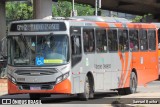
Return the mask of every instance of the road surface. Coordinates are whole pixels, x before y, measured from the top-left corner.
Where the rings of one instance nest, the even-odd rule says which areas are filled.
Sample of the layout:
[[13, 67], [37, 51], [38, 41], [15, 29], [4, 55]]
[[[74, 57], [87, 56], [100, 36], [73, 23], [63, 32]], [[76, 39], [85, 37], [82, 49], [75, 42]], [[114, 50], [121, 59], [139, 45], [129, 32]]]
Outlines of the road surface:
[[[79, 100], [76, 96], [62, 95], [53, 95], [50, 97], [45, 98], [41, 98], [42, 104], [50, 104], [48, 105], [54, 107], [57, 103], [58, 105], [58, 107], [60, 107], [62, 106], [58, 104], [72, 104], [72, 105], [68, 107], [72, 107], [75, 103], [77, 107], [80, 105], [78, 104], [101, 104], [101, 107], [105, 106], [106, 107], [110, 106], [115, 106], [115, 104], [118, 104], [114, 101], [118, 101], [118, 103], [125, 104], [123, 102], [131, 100], [133, 100], [133, 98], [141, 98], [145, 99], [154, 98], [156, 100], [157, 97], [160, 104], [160, 101], [160, 85], [160, 81], [155, 81], [148, 84], [148, 85], [144, 87], [145, 86], [139, 86], [137, 90], [137, 93], [129, 95], [124, 95], [122, 96], [117, 94], [119, 93], [115, 92], [101, 93], [96, 94], [94, 99], [90, 99], [89, 101], [79, 101]], [[19, 95], [6, 95], [0, 96], [0, 98], [12, 98], [29, 99], [29, 95], [27, 94], [23, 94]], [[122, 102], [118, 100], [121, 99], [122, 99]], [[95, 105], [94, 105], [95, 107], [100, 107]], [[133, 104], [130, 105], [133, 106]], [[159, 107], [158, 104], [157, 107]], [[127, 106], [129, 106], [128, 104]], [[149, 106], [151, 106], [150, 104]], [[154, 106], [156, 106], [155, 104]]]

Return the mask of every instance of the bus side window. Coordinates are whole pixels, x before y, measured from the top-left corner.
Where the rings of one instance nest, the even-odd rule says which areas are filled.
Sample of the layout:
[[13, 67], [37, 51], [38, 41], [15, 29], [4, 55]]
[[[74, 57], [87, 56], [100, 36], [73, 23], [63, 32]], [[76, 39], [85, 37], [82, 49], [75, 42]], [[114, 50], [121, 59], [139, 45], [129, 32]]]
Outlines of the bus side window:
[[107, 44], [106, 31], [105, 29], [97, 29], [96, 32], [96, 51], [99, 52], [107, 52]]
[[128, 31], [126, 30], [118, 30], [119, 46], [119, 50], [122, 51], [128, 51], [129, 47], [128, 40]]
[[145, 51], [148, 50], [148, 45], [147, 32], [146, 30], [141, 30], [139, 31], [140, 41], [140, 49], [141, 51]]
[[130, 30], [129, 33], [129, 38], [130, 44], [129, 42], [130, 50], [131, 51], [138, 51], [139, 49], [139, 44], [138, 40], [139, 42], [138, 35], [138, 31], [136, 30]]
[[94, 52], [95, 51], [95, 47], [94, 36], [94, 30], [92, 29], [84, 29], [83, 32], [83, 40], [84, 48], [84, 52]]
[[156, 50], [156, 34], [154, 30], [148, 30], [148, 34], [149, 46], [149, 50]]
[[108, 30], [108, 47], [109, 51], [113, 52], [114, 51], [118, 51], [118, 45], [117, 34], [117, 30]]
[[82, 54], [81, 47], [81, 40], [80, 36], [72, 36], [71, 38], [72, 52], [72, 61], [71, 65], [72, 67], [79, 63], [81, 60], [82, 56], [81, 52]]
[[72, 36], [71, 39], [72, 43], [71, 41], [72, 45], [72, 55], [80, 55], [81, 53], [81, 45], [80, 36]]

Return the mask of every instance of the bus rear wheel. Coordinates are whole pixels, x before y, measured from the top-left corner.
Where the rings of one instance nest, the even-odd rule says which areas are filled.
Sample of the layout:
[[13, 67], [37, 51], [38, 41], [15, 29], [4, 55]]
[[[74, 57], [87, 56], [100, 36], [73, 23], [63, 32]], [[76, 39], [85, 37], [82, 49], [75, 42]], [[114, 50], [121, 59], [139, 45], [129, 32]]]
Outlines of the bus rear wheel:
[[31, 100], [40, 100], [40, 96], [41, 98], [40, 94], [31, 93], [33, 94], [29, 94], [29, 96]]
[[130, 78], [130, 87], [126, 89], [126, 93], [129, 94], [131, 94], [136, 93], [137, 87], [137, 77], [135, 73], [136, 72], [132, 72]]
[[136, 93], [137, 87], [137, 77], [135, 73], [136, 72], [132, 72], [130, 78], [130, 86], [127, 88], [118, 89], [118, 93], [121, 95], [124, 95]]
[[86, 76], [84, 86], [84, 93], [82, 93], [78, 95], [80, 99], [81, 100], [86, 101], [90, 98], [93, 98], [93, 94], [94, 94], [91, 88], [91, 82], [89, 82], [89, 80], [88, 76]]

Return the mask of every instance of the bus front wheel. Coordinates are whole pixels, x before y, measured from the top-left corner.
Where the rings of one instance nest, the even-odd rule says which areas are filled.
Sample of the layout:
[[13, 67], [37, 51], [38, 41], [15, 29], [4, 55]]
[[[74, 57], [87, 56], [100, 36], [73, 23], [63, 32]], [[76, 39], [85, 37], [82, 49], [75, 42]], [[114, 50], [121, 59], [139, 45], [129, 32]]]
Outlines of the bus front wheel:
[[78, 95], [80, 99], [81, 100], [86, 101], [90, 98], [91, 90], [91, 86], [90, 85], [92, 84], [90, 84], [88, 76], [86, 76], [84, 86], [84, 93], [78, 94]]

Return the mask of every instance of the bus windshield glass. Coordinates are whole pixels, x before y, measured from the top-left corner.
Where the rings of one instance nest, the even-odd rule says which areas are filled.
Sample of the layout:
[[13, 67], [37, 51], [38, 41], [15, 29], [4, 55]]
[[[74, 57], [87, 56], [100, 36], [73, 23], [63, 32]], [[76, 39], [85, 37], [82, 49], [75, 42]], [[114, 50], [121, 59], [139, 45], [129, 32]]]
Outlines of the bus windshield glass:
[[18, 36], [9, 36], [8, 39], [8, 63], [15, 66], [40, 66], [51, 65], [55, 65], [66, 64], [69, 60], [69, 50], [68, 39], [67, 35], [44, 35], [28, 36], [20, 35]]

